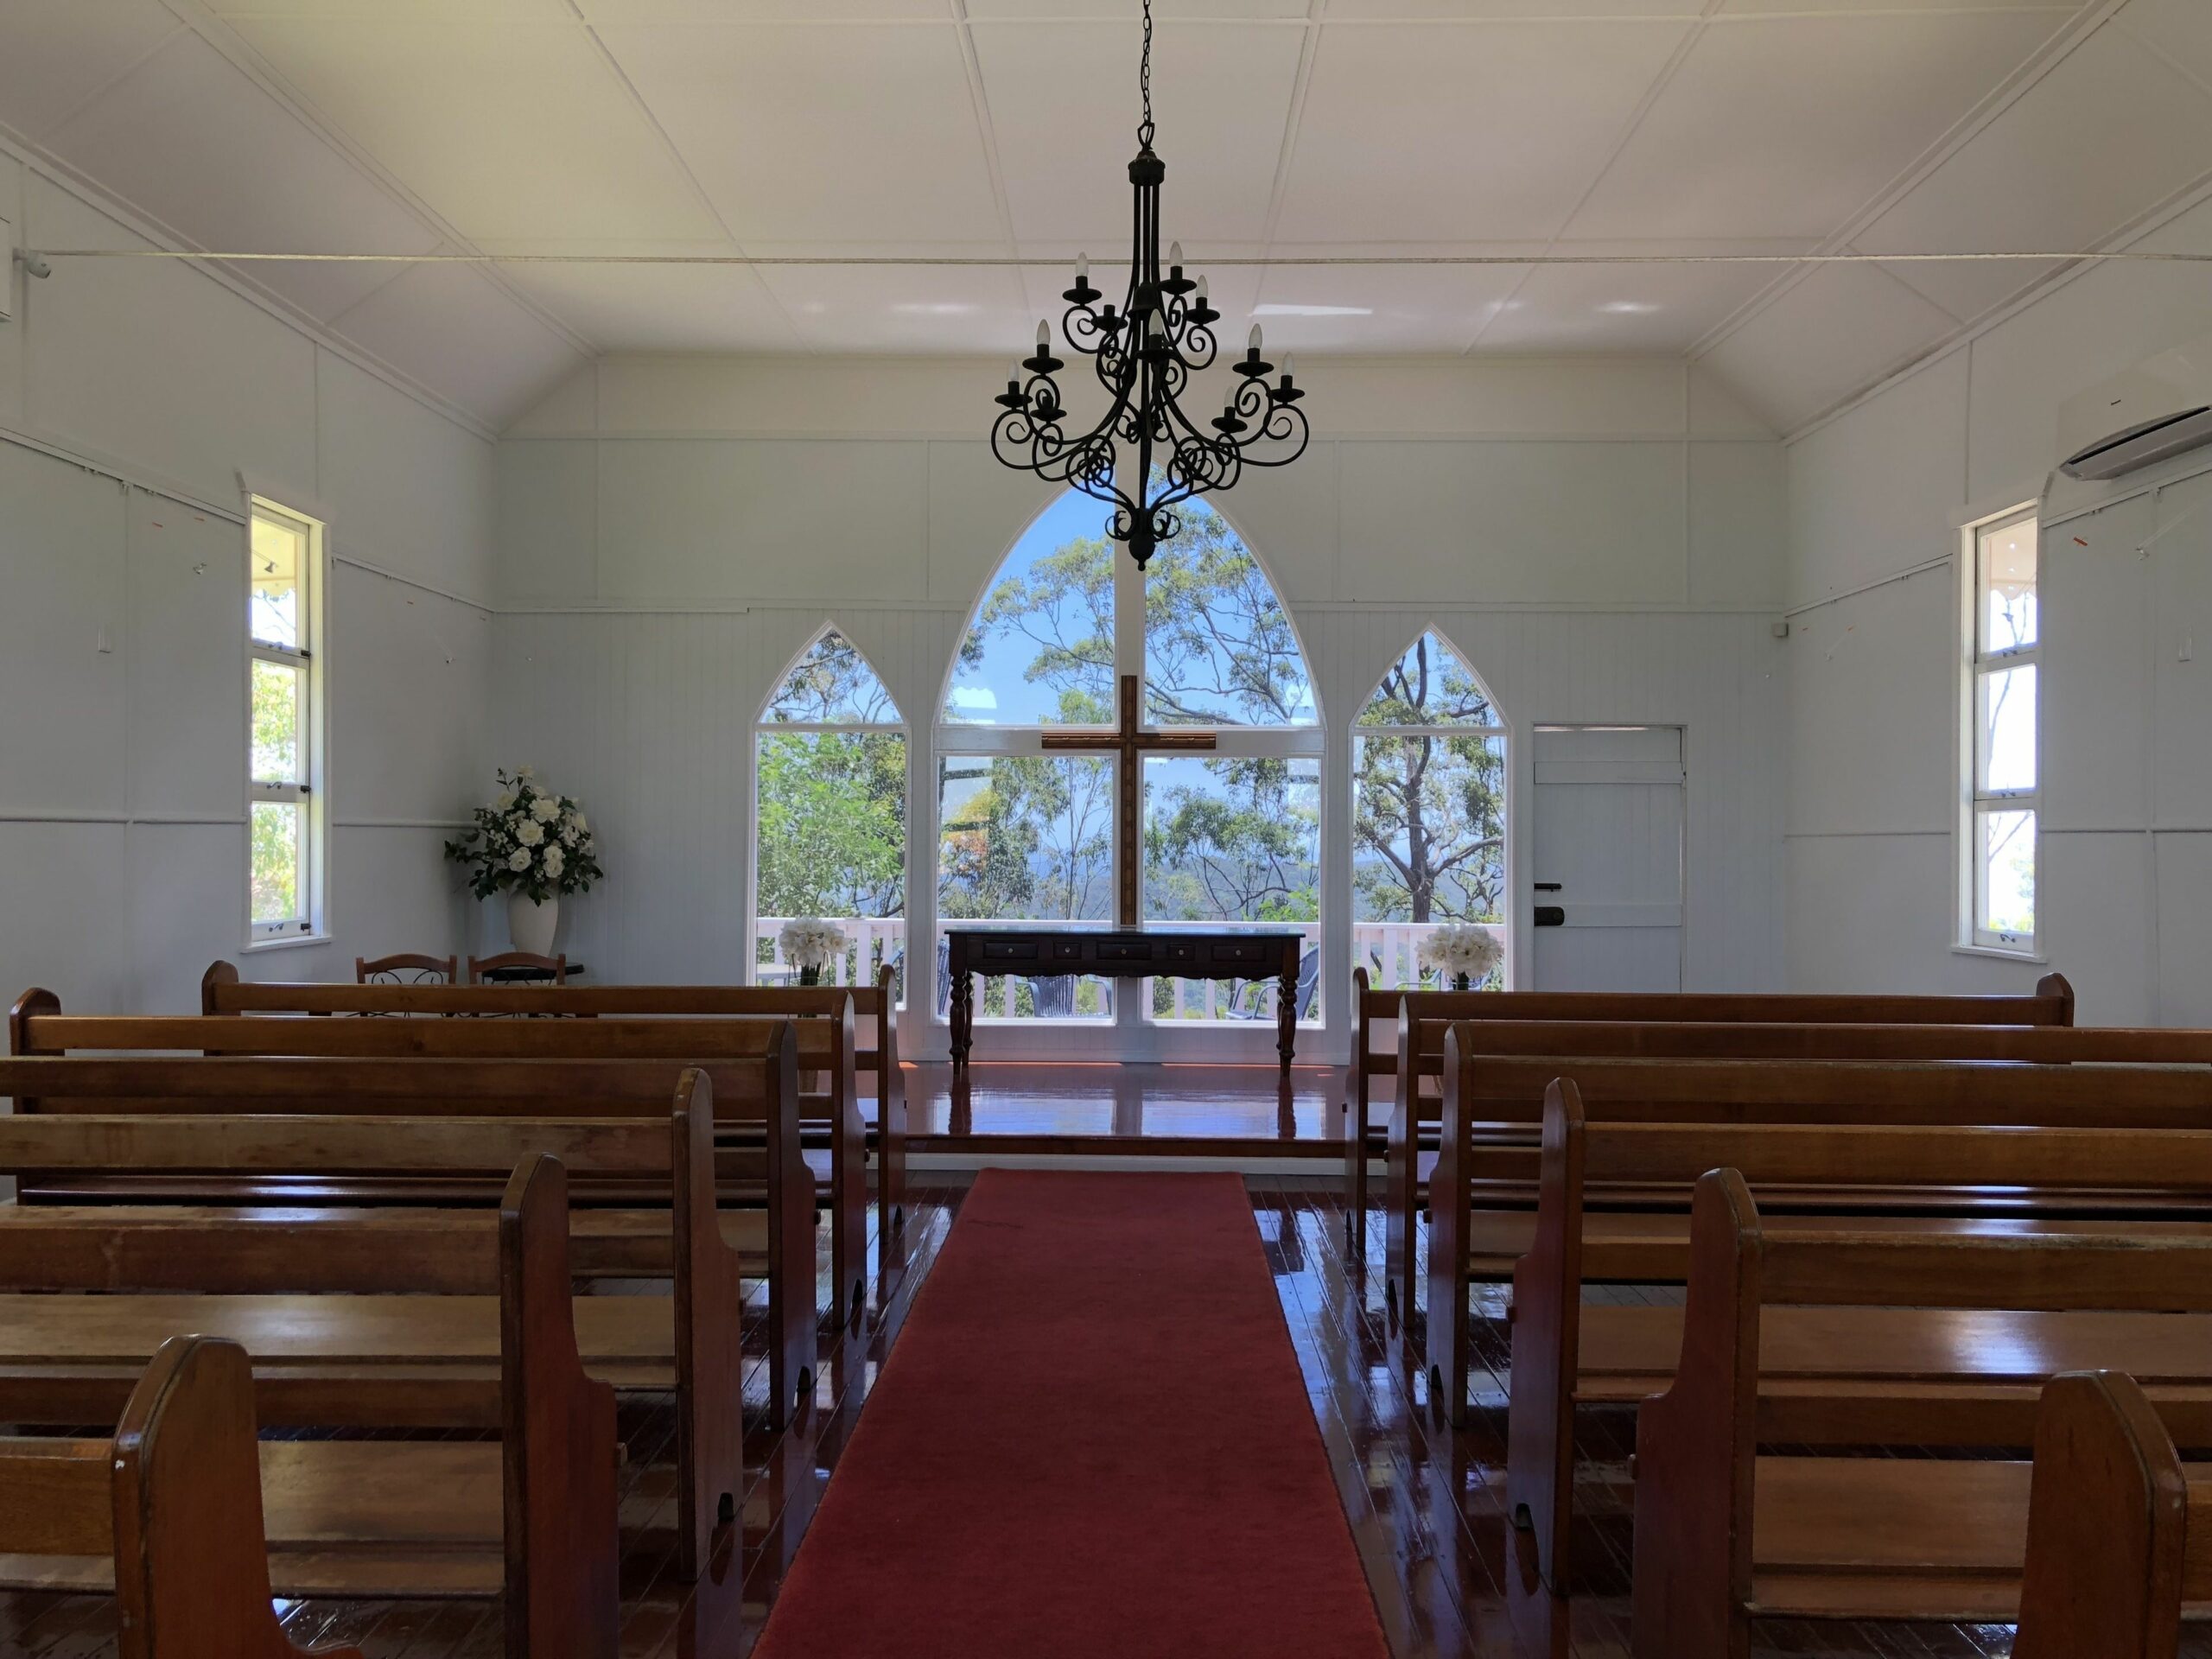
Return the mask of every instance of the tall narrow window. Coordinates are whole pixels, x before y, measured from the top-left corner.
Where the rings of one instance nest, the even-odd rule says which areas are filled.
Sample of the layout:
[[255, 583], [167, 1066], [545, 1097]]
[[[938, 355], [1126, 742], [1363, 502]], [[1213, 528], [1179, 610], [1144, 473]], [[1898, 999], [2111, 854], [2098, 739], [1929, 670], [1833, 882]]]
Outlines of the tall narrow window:
[[2038, 524], [2031, 512], [1983, 524], [1972, 532], [1966, 721], [1972, 740], [1961, 747], [1969, 770], [1962, 794], [1966, 806], [1964, 913], [1970, 944], [2029, 953], [2036, 949], [2038, 808]]
[[1445, 639], [1433, 630], [1423, 633], [1385, 674], [1357, 718], [1353, 751], [1354, 962], [1365, 964], [1382, 988], [1421, 982], [1421, 943], [1436, 927], [1448, 922], [1483, 924], [1506, 941], [1505, 835], [1506, 730], [1480, 680]]
[[315, 936], [321, 933], [324, 836], [321, 801], [321, 699], [317, 659], [323, 525], [257, 497], [252, 502], [248, 549], [249, 933], [254, 943]]
[[756, 741], [755, 976], [779, 982], [793, 972], [777, 941], [786, 921], [804, 916], [834, 920], [848, 943], [824, 977], [833, 983], [869, 983], [887, 965], [904, 980], [908, 751], [900, 710], [870, 664], [833, 627], [823, 632], [792, 666], [762, 713]]

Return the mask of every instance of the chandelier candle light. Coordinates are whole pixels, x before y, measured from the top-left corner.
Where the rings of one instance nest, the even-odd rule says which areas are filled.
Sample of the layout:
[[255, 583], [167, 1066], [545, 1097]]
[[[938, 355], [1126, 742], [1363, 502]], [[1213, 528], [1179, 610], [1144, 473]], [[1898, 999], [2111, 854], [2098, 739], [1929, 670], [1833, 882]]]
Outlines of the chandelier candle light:
[[[1273, 385], [1274, 365], [1263, 359], [1262, 330], [1253, 326], [1244, 357], [1230, 365], [1238, 381], [1220, 414], [1199, 427], [1178, 402], [1194, 376], [1212, 365], [1217, 348], [1211, 327], [1222, 315], [1209, 304], [1205, 279], [1186, 277], [1179, 243], [1170, 244], [1163, 275], [1158, 201], [1166, 167], [1154, 152], [1149, 77], [1152, 31], [1150, 0], [1145, 0], [1141, 76], [1140, 150], [1128, 168], [1135, 195], [1134, 243], [1128, 287], [1120, 310], [1090, 283], [1087, 257], [1079, 257], [1061, 327], [1070, 349], [1089, 358], [1110, 404], [1096, 424], [1071, 435], [1070, 415], [1053, 376], [1065, 363], [1052, 355], [1050, 322], [1039, 321], [1033, 355], [1022, 360], [995, 402], [1004, 409], [991, 429], [993, 452], [1003, 464], [1079, 490], [1109, 505], [1107, 535], [1128, 546], [1140, 569], [1181, 527], [1173, 508], [1185, 499], [1235, 486], [1244, 466], [1280, 467], [1296, 460], [1306, 447], [1308, 429], [1288, 355]], [[1133, 466], [1123, 466], [1122, 448], [1134, 451]]]

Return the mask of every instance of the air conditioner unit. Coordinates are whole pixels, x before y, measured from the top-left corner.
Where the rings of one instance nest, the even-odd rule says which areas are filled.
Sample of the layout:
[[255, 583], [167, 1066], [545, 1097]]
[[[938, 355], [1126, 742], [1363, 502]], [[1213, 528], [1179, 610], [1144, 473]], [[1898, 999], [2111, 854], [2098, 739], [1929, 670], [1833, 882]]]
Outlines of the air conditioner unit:
[[2118, 477], [2212, 442], [2212, 334], [2152, 358], [2065, 401], [2060, 410], [2061, 473], [2077, 480], [2102, 480]]

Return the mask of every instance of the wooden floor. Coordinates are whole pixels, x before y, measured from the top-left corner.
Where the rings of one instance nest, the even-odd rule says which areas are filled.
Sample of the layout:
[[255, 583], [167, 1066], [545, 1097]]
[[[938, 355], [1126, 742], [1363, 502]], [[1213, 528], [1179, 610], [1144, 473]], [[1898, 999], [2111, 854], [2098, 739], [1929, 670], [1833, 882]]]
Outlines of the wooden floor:
[[[1346, 1262], [1338, 1184], [1317, 1172], [1246, 1178], [1292, 1338], [1395, 1655], [1516, 1659], [1624, 1659], [1627, 1650], [1628, 1451], [1633, 1427], [1623, 1414], [1591, 1414], [1579, 1434], [1578, 1509], [1590, 1517], [1576, 1557], [1593, 1582], [1561, 1618], [1548, 1598], [1526, 1592], [1502, 1506], [1505, 1332], [1501, 1292], [1480, 1294], [1475, 1426], [1459, 1433], [1433, 1426], [1404, 1338], [1383, 1311], [1378, 1224], [1363, 1267]], [[623, 1516], [632, 1548], [623, 1572], [625, 1656], [739, 1656], [747, 1652], [878, 1369], [959, 1209], [965, 1177], [924, 1176], [889, 1274], [871, 1281], [869, 1330], [825, 1346], [812, 1421], [750, 1446], [747, 1464], [761, 1471], [745, 1503], [745, 1573], [692, 1587], [672, 1576], [674, 1494], [652, 1463], [673, 1437], [672, 1413], [652, 1399], [625, 1405], [622, 1422], [632, 1470]], [[294, 1640], [357, 1642], [372, 1659], [494, 1659], [502, 1651], [497, 1610], [474, 1604], [308, 1605], [288, 1610]], [[1854, 1625], [1777, 1622], [1759, 1631], [1759, 1654], [1849, 1659], [1995, 1659], [2010, 1649], [2006, 1626]], [[111, 1603], [93, 1598], [0, 1593], [0, 1654], [74, 1659], [113, 1652]], [[993, 1111], [1030, 1114], [1025, 1136], [1090, 1109], [1122, 1109], [1111, 1068], [1059, 1068], [1030, 1074], [1030, 1105], [1014, 1067], [992, 1077]], [[1210, 1085], [1247, 1096], [1191, 1108], [1216, 1114], [1208, 1125], [1264, 1122], [1278, 1090], [1269, 1068], [1207, 1068]], [[748, 1334], [750, 1399], [766, 1394], [766, 1347]], [[1320, 1099], [1300, 1073], [1293, 1109]], [[1098, 1097], [1087, 1107], [1075, 1098], [1094, 1071]], [[2187, 1653], [2212, 1655], [2212, 1643], [2189, 1643]], [[826, 1230], [820, 1270], [828, 1278]]]

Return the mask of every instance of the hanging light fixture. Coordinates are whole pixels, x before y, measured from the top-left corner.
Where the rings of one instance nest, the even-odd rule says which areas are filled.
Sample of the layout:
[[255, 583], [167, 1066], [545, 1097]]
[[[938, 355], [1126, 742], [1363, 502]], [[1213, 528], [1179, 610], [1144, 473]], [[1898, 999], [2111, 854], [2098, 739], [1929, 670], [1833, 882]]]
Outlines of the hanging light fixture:
[[1135, 197], [1134, 242], [1129, 284], [1120, 310], [1090, 283], [1087, 257], [1079, 257], [1061, 327], [1071, 351], [1090, 358], [1110, 404], [1097, 424], [1074, 434], [1054, 374], [1066, 365], [1053, 354], [1050, 324], [1040, 320], [1033, 355], [1022, 359], [995, 402], [1004, 410], [992, 427], [992, 451], [1006, 465], [1080, 490], [1110, 506], [1106, 533], [1127, 546], [1140, 568], [1181, 529], [1174, 507], [1188, 499], [1234, 487], [1246, 465], [1279, 467], [1299, 458], [1309, 434], [1289, 356], [1274, 382], [1274, 365], [1263, 359], [1262, 329], [1253, 326], [1243, 358], [1230, 365], [1238, 379], [1221, 413], [1198, 425], [1178, 402], [1193, 376], [1212, 365], [1217, 347], [1211, 328], [1222, 315], [1209, 304], [1205, 279], [1186, 277], [1179, 243], [1170, 244], [1163, 273], [1158, 200], [1166, 167], [1151, 148], [1154, 132], [1149, 81], [1152, 26], [1150, 0], [1144, 0], [1140, 152], [1128, 167]]

